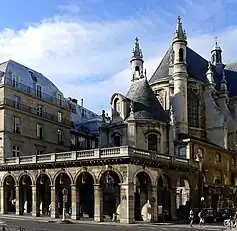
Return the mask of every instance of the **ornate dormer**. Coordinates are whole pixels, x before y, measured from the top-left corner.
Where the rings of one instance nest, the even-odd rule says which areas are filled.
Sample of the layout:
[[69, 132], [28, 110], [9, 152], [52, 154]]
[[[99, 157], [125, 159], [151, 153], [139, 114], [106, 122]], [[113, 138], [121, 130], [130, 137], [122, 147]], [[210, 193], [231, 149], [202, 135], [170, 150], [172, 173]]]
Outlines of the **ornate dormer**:
[[131, 60], [130, 59], [132, 74], [133, 76], [132, 81], [133, 81], [140, 78], [141, 73], [142, 75], [143, 69], [143, 62], [144, 64], [143, 56], [141, 48], [140, 50], [139, 41], [137, 37], [136, 36], [135, 41], [134, 48], [133, 48]]

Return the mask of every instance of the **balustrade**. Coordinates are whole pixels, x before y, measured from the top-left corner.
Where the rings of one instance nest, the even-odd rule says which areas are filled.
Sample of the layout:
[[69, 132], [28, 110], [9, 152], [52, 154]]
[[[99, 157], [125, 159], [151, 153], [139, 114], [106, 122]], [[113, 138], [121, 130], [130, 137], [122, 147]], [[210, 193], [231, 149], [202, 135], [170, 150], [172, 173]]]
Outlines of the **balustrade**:
[[135, 157], [139, 156], [139, 157], [161, 162], [168, 165], [174, 164], [178, 166], [182, 166], [192, 168], [198, 168], [198, 163], [195, 161], [183, 158], [159, 153], [151, 152], [130, 147], [126, 146], [122, 146], [120, 147], [105, 148], [86, 150], [74, 151], [55, 153], [44, 154], [27, 156], [13, 157], [5, 158], [5, 163], [1, 164], [4, 165], [29, 164], [59, 162], [63, 162], [79, 160], [96, 159], [100, 158], [105, 159], [109, 157]]

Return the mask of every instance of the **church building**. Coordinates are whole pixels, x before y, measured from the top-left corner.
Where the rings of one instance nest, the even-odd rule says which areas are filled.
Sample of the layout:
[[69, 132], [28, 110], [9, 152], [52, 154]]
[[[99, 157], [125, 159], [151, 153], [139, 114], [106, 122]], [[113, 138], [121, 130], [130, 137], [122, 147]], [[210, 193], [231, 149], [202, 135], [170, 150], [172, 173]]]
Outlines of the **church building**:
[[[107, 117], [103, 110], [99, 131], [98, 149], [93, 144], [89, 150], [79, 150], [75, 147], [72, 151], [14, 157], [4, 156], [0, 168], [0, 212], [4, 214], [13, 212], [17, 215], [29, 214], [33, 216], [44, 216], [50, 204], [50, 217], [55, 218], [62, 217], [63, 205], [69, 213], [71, 220], [80, 219], [92, 219], [97, 222], [117, 220], [122, 223], [131, 223], [141, 220], [146, 222], [157, 221], [165, 221], [179, 219], [187, 219], [190, 208], [199, 208], [204, 207], [216, 211], [221, 208], [237, 208], [237, 165], [236, 158], [237, 100], [237, 64], [223, 64], [221, 47], [216, 43], [211, 51], [210, 61], [206, 60], [189, 47], [186, 34], [182, 27], [181, 20], [179, 16], [172, 41], [163, 59], [150, 79], [148, 80], [143, 56], [138, 39], [136, 38], [130, 62], [131, 68], [131, 83], [126, 95], [115, 93], [110, 98], [111, 110], [111, 120]], [[9, 200], [13, 196], [17, 203], [13, 207]]]

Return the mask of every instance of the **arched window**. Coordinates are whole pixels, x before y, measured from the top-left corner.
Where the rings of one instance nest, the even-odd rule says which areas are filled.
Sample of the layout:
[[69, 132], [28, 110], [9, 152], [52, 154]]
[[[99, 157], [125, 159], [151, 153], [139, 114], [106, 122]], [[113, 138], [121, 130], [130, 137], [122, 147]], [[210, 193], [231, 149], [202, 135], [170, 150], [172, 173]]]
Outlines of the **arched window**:
[[179, 60], [180, 62], [184, 61], [184, 53], [183, 48], [180, 48], [179, 51]]
[[140, 70], [139, 66], [135, 66], [135, 77], [139, 77], [140, 75]]
[[122, 112], [121, 111], [120, 99], [119, 101], [118, 97], [114, 102], [114, 111], [118, 113]]
[[199, 101], [195, 95], [191, 93], [188, 96], [188, 122], [189, 126], [194, 127], [199, 127]]
[[113, 145], [117, 147], [121, 146], [121, 135], [119, 134], [115, 134], [113, 137]]
[[149, 134], [148, 137], [148, 150], [153, 151], [158, 151], [159, 143], [158, 136], [155, 134]]

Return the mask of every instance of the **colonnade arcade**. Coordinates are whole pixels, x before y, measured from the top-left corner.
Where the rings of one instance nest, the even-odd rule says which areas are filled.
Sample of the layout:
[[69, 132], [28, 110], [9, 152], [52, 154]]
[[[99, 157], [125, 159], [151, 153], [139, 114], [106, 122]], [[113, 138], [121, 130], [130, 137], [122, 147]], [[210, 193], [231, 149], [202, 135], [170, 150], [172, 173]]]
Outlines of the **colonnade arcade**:
[[[65, 171], [60, 171], [53, 177], [44, 172], [42, 172], [34, 178], [26, 172], [22, 174], [17, 178], [12, 174], [5, 175], [2, 180], [1, 193], [5, 197], [1, 197], [1, 213], [14, 213], [17, 215], [31, 214], [33, 216], [50, 216], [56, 218], [62, 215], [64, 201], [66, 210], [71, 219], [94, 219], [95, 221], [112, 220], [114, 214], [120, 215], [122, 203], [125, 197], [122, 194], [122, 188], [125, 183], [121, 174], [117, 171], [108, 169], [104, 171], [96, 178], [93, 173], [86, 170], [81, 171], [73, 178], [71, 174]], [[132, 189], [129, 194], [129, 200], [126, 206], [134, 211], [128, 214], [132, 220], [142, 220], [141, 210], [148, 201], [153, 205], [154, 220], [158, 217], [159, 209], [169, 217], [175, 213], [177, 208], [177, 190], [180, 185], [180, 180], [173, 188], [171, 179], [166, 175], [161, 175], [154, 181], [147, 171], [140, 171], [133, 176]], [[63, 193], [63, 189], [68, 190], [66, 201]]]

